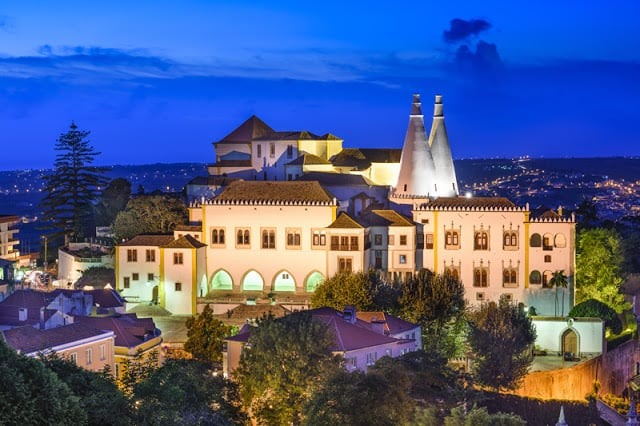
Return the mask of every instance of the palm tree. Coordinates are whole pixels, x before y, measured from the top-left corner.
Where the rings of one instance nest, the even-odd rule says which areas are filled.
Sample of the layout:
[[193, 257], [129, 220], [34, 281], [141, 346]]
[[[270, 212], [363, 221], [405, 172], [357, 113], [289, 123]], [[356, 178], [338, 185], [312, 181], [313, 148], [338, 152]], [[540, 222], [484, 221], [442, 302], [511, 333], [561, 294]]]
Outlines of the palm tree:
[[[564, 270], [556, 270], [552, 275], [549, 281], [549, 284], [556, 289], [555, 296], [555, 316], [557, 316], [558, 292], [558, 288], [560, 287], [564, 289], [568, 288], [568, 277], [565, 275]], [[563, 289], [562, 312], [562, 316], [564, 316], [564, 291]]]

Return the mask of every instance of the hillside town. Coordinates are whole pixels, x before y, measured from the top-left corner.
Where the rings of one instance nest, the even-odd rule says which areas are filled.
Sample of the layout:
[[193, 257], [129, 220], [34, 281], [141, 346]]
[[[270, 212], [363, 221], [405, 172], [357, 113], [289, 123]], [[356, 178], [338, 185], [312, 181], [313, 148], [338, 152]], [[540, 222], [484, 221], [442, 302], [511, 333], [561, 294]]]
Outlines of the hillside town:
[[[620, 259], [606, 278], [590, 276], [610, 267], [587, 264], [590, 247], [605, 247], [616, 231], [587, 225], [589, 203], [576, 208], [540, 202], [552, 187], [561, 192], [571, 176], [539, 173], [528, 158], [510, 161], [505, 175], [462, 183], [447, 132], [443, 96], [426, 102], [416, 93], [408, 104], [408, 123], [401, 149], [346, 148], [338, 135], [300, 130], [277, 130], [253, 115], [213, 143], [215, 152], [203, 175], [191, 175], [183, 189], [168, 183], [162, 191], [132, 193], [139, 184], [121, 179], [95, 182], [91, 219], [81, 226], [70, 203], [58, 202], [60, 181], [45, 177], [45, 184], [15, 191], [43, 191], [41, 222], [57, 225], [42, 233], [40, 252], [21, 252], [18, 225], [23, 219], [12, 211], [0, 217], [0, 341], [18, 355], [37, 359], [57, 356], [85, 370], [106, 375], [133, 403], [129, 407], [133, 424], [152, 417], [144, 385], [163, 369], [191, 360], [205, 360], [212, 376], [238, 388], [233, 401], [210, 403], [213, 414], [200, 424], [324, 424], [335, 418], [353, 425], [348, 406], [335, 403], [340, 395], [380, 392], [388, 424], [432, 424], [472, 412], [509, 417], [514, 424], [637, 424], [636, 395], [640, 387], [640, 357], [635, 312], [640, 275]], [[591, 184], [606, 193], [593, 199], [612, 208], [598, 223], [636, 214], [638, 183], [613, 178]], [[509, 192], [513, 182], [529, 177], [534, 184], [525, 191]], [[73, 123], [65, 137], [82, 142], [82, 134]], [[626, 254], [625, 243], [610, 243], [619, 258]], [[204, 351], [201, 347], [216, 339], [215, 348]], [[402, 395], [392, 408], [390, 394]], [[366, 380], [379, 380], [383, 391]], [[605, 263], [606, 252], [594, 255]]]

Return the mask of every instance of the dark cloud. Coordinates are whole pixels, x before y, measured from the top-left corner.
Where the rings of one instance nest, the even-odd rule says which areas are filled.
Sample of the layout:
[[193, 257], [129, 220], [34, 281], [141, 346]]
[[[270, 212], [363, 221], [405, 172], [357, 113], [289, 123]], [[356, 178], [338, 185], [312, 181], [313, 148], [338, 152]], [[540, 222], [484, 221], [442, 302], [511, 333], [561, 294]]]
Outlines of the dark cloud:
[[446, 42], [453, 43], [464, 40], [471, 36], [476, 35], [491, 28], [491, 23], [483, 19], [477, 19], [465, 20], [456, 18], [450, 21], [450, 29], [443, 32], [443, 37]]
[[10, 21], [9, 17], [2, 15], [0, 15], [0, 30], [4, 30], [8, 29], [10, 25]]
[[501, 70], [503, 66], [499, 53], [495, 44], [480, 40], [475, 47], [475, 52], [466, 44], [460, 46], [456, 53], [455, 60], [457, 65], [463, 68], [463, 70], [469, 70], [479, 72], [488, 72]]

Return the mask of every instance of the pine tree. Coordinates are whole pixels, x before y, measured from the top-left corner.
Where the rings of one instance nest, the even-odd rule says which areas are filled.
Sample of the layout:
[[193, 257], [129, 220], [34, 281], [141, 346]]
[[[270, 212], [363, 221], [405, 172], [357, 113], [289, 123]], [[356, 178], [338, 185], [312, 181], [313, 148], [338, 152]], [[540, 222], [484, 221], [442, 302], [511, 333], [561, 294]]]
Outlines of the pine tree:
[[44, 219], [49, 222], [48, 227], [55, 230], [52, 237], [65, 237], [65, 244], [71, 240], [92, 235], [90, 228], [92, 221], [92, 204], [99, 193], [100, 189], [107, 181], [103, 174], [106, 169], [93, 166], [94, 158], [100, 154], [92, 147], [87, 139], [90, 132], [79, 130], [76, 124], [72, 121], [69, 131], [61, 135], [57, 140], [54, 148], [58, 153], [55, 160], [53, 172], [45, 177], [45, 195], [41, 203]]

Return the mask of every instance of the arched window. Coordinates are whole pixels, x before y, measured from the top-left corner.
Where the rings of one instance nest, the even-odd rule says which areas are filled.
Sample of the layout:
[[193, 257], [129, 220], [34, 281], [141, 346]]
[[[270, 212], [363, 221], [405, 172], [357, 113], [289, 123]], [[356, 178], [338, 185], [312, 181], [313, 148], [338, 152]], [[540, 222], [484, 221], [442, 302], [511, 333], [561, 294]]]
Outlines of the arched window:
[[532, 270], [530, 274], [529, 280], [531, 284], [541, 284], [542, 278], [541, 273], [537, 270]]
[[274, 279], [273, 286], [273, 291], [280, 291], [295, 292], [295, 281], [291, 274], [287, 271], [282, 271], [277, 273]]
[[275, 230], [271, 229], [264, 229], [262, 232], [262, 248], [265, 249], [274, 249], [275, 247]]
[[250, 243], [250, 234], [249, 230], [244, 230], [243, 237], [244, 246], [245, 245], [249, 245]]
[[218, 244], [218, 231], [217, 229], [213, 229], [211, 232], [211, 243], [214, 244]]
[[488, 268], [484, 267], [478, 267], [474, 268], [474, 283], [473, 283], [475, 287], [488, 287]]
[[223, 270], [218, 270], [213, 276], [211, 280], [211, 290], [232, 290], [233, 286], [231, 276], [227, 272]]
[[545, 234], [543, 237], [542, 246], [543, 244], [543, 250], [552, 250], [553, 248], [553, 238], [551, 234]]
[[264, 281], [261, 275], [255, 270], [250, 270], [252, 271], [247, 272], [244, 277], [242, 283], [242, 290], [251, 291], [262, 291], [264, 286]]
[[225, 234], [224, 229], [220, 229], [219, 232], [219, 244], [224, 244], [225, 242]]
[[542, 243], [542, 240], [540, 234], [535, 233], [531, 235], [530, 240], [530, 246], [533, 247], [541, 247]]
[[459, 248], [459, 231], [455, 231], [451, 230], [453, 231], [446, 231], [445, 234], [445, 248]]
[[324, 276], [321, 273], [317, 272], [312, 272], [308, 277], [305, 284], [305, 288], [307, 292], [314, 292], [319, 284], [324, 280]]
[[563, 248], [566, 247], [566, 239], [564, 235], [560, 233], [555, 235], [554, 240], [555, 247], [559, 248]]
[[480, 231], [475, 233], [475, 237], [474, 248], [476, 250], [488, 250], [488, 233], [484, 231]]
[[242, 230], [238, 230], [237, 233], [236, 244], [239, 245], [243, 245], [243, 232]]

